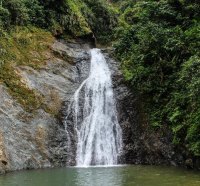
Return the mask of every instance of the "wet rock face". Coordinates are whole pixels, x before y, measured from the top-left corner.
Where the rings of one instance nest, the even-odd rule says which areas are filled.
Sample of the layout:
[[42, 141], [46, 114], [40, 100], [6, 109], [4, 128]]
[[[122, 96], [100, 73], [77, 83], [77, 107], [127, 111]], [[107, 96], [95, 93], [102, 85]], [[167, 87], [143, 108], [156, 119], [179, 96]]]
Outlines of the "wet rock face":
[[5, 173], [5, 172], [9, 167], [7, 155], [5, 149], [4, 141], [2, 132], [0, 130], [0, 174]]
[[123, 133], [123, 150], [122, 155], [120, 161], [124, 164], [157, 164], [178, 165], [183, 164], [183, 156], [179, 153], [175, 152], [174, 146], [172, 144], [172, 136], [170, 132], [167, 127], [164, 128], [159, 131], [156, 131], [150, 128], [150, 124], [148, 122], [141, 106], [141, 101], [127, 85], [120, 70], [120, 64], [116, 61], [111, 58], [113, 51], [111, 50], [104, 50], [106, 57], [112, 71], [113, 86], [115, 94], [116, 99], [116, 103], [118, 114], [118, 119], [122, 129]]
[[[148, 122], [145, 120], [146, 116], [142, 111], [140, 104], [140, 101], [130, 88], [127, 85], [120, 70], [120, 63], [112, 59], [112, 55], [113, 51], [108, 49], [102, 49], [112, 73], [113, 88], [114, 90], [116, 101], [116, 105], [118, 113], [118, 119], [122, 129], [123, 133], [123, 150], [120, 159], [120, 163], [125, 164], [170, 164], [175, 165], [180, 164], [183, 160], [183, 156], [175, 156], [174, 148], [171, 144], [171, 134], [167, 128], [164, 130], [166, 134], [162, 135], [163, 131], [158, 131], [156, 132], [150, 129]], [[73, 129], [73, 115], [70, 115], [67, 122], [67, 130], [71, 132], [68, 133], [72, 142], [71, 144], [67, 144], [68, 149], [67, 152], [67, 165], [75, 165], [76, 151], [76, 133]], [[66, 101], [63, 108], [63, 123], [66, 123], [67, 109], [70, 103], [69, 101]], [[85, 76], [81, 76], [80, 81], [87, 77], [87, 73], [89, 72], [87, 67], [87, 70], [83, 70], [83, 72], [87, 72]]]
[[17, 103], [9, 94], [7, 89], [4, 85], [0, 84], [0, 174], [9, 171], [25, 169], [32, 169], [48, 167], [62, 166], [66, 166], [66, 160], [68, 155], [66, 149], [67, 135], [66, 137], [65, 127], [61, 121], [61, 115], [55, 116], [53, 113], [59, 111], [61, 113], [63, 102], [68, 102], [81, 82], [87, 77], [89, 66], [89, 60], [90, 56], [88, 52], [89, 45], [81, 42], [73, 43], [66, 43], [63, 41], [55, 41], [52, 47], [52, 49], [54, 56], [47, 61], [47, 65], [36, 71], [32, 67], [22, 66], [17, 69], [22, 79], [30, 89], [33, 89], [43, 96], [44, 100], [44, 104], [48, 105], [52, 113], [49, 113], [46, 109], [41, 108], [31, 113], [27, 113], [20, 104]]

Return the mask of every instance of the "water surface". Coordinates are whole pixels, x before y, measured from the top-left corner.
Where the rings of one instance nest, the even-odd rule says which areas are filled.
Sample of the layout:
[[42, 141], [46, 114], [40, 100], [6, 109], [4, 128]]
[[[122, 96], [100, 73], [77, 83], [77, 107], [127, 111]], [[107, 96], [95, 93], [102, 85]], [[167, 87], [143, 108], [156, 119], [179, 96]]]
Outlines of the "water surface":
[[195, 172], [177, 168], [171, 167], [144, 166], [143, 166], [123, 166], [119, 167], [104, 167], [82, 168], [69, 168], [51, 169], [43, 170], [23, 171], [15, 173], [11, 173], [1, 176], [0, 177], [0, 186], [200, 186], [200, 172]]

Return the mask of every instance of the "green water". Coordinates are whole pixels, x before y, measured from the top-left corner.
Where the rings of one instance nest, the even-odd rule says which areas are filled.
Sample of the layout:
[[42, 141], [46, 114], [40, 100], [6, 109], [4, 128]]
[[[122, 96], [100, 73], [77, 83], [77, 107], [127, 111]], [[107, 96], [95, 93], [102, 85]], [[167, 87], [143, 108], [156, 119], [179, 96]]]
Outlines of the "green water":
[[200, 186], [200, 172], [194, 172], [170, 167], [142, 166], [123, 166], [119, 167], [107, 167], [99, 168], [101, 167], [87, 168], [71, 168], [53, 169], [41, 170], [27, 171], [23, 171], [15, 173], [11, 173], [1, 176], [0, 177], [0, 186]]

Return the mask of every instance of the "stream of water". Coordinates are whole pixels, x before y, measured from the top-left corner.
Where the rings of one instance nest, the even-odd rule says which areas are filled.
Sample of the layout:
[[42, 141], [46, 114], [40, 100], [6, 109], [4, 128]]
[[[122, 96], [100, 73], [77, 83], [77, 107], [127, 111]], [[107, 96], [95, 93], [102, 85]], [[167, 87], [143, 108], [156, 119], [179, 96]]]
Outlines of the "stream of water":
[[[105, 59], [103, 55], [99, 49], [91, 49], [91, 61], [90, 72], [88, 77], [80, 86], [75, 93], [73, 99], [69, 112], [70, 114], [72, 111], [74, 118], [74, 125], [77, 136], [77, 141], [76, 162], [77, 166], [104, 165], [117, 165], [118, 159], [122, 145], [122, 134], [120, 126], [118, 122], [114, 96], [112, 86], [111, 73]], [[69, 143], [69, 147], [71, 143], [71, 138], [68, 138]], [[67, 133], [71, 133], [68, 130]]]

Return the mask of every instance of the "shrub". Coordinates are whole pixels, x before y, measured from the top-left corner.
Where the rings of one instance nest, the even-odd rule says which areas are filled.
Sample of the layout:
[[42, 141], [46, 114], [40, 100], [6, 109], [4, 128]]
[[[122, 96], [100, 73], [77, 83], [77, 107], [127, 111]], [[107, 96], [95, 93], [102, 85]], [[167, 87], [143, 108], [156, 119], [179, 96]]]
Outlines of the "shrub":
[[122, 12], [122, 19], [126, 25], [125, 29], [119, 28], [117, 34], [119, 41], [115, 46], [116, 55], [122, 62], [122, 68], [126, 79], [137, 93], [145, 100], [146, 109], [152, 126], [162, 127], [163, 124], [168, 124], [171, 128], [174, 134], [174, 143], [178, 143], [183, 145], [195, 155], [200, 155], [200, 128], [199, 126], [200, 100], [198, 97], [199, 93], [199, 66], [200, 52], [199, 54], [200, 42], [200, 29], [199, 25], [200, 9], [200, 3], [194, 0], [188, 1], [170, 0], [150, 1], [142, 0], [135, 3], [130, 3]]

